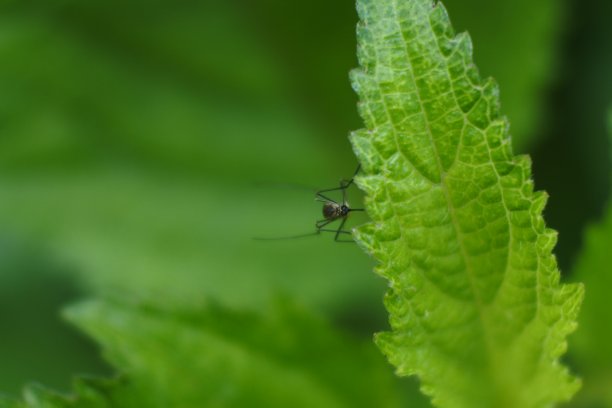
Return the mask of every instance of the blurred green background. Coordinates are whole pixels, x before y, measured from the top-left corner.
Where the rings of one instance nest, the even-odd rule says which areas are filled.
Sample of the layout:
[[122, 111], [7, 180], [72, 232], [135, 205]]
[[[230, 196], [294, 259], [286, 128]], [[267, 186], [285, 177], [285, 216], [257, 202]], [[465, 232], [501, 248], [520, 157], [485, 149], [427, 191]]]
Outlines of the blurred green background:
[[[346, 135], [362, 126], [356, 110], [356, 99], [348, 80], [348, 71], [356, 66], [354, 29], [357, 19], [353, 0], [296, 2], [277, 0], [139, 1], [1, 1], [0, 5], [0, 390], [15, 395], [25, 382], [36, 381], [65, 390], [75, 373], [109, 373], [95, 346], [59, 318], [60, 308], [87, 295], [120, 290], [163, 296], [194, 298], [209, 296], [229, 306], [258, 311], [274, 295], [284, 293], [327, 317], [338, 326], [366, 339], [387, 326], [381, 299], [386, 284], [372, 273], [372, 261], [355, 245], [335, 244], [331, 235], [291, 241], [257, 242], [252, 236], [280, 236], [311, 232], [320, 210], [309, 189], [291, 185], [331, 187], [354, 171], [356, 164]], [[494, 76], [500, 84], [503, 111], [509, 116], [516, 151], [533, 155], [535, 184], [551, 194], [545, 216], [549, 225], [561, 233], [556, 253], [563, 273], [570, 271], [582, 243], [582, 228], [600, 218], [610, 191], [609, 144], [604, 117], [612, 101], [612, 4], [609, 0], [531, 1], [449, 0], [445, 2], [457, 31], [468, 30], [473, 37], [475, 60], [483, 76]]]

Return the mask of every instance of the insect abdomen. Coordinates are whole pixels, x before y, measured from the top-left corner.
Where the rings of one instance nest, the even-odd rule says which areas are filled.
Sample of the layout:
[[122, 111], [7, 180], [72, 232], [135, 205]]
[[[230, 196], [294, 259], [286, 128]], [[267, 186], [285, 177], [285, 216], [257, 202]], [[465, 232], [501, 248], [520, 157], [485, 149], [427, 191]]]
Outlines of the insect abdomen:
[[332, 219], [337, 218], [340, 214], [340, 208], [337, 204], [328, 202], [326, 203], [325, 203], [322, 210], [323, 216], [327, 219]]

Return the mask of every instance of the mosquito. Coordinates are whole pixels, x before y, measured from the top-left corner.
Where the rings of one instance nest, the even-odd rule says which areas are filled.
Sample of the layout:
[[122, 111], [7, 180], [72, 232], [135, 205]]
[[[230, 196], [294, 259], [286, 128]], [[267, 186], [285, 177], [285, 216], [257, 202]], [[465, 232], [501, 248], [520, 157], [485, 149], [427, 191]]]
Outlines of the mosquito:
[[[351, 235], [351, 232], [343, 229], [350, 213], [358, 211], [365, 211], [361, 208], [350, 208], [347, 198], [346, 190], [354, 183], [354, 178], [360, 170], [360, 164], [349, 181], [341, 180], [339, 187], [320, 190], [316, 192], [315, 196], [317, 201], [323, 202], [322, 212], [324, 219], [316, 222], [316, 234], [323, 232], [335, 232], [334, 240], [337, 242], [355, 242], [352, 240], [344, 240], [340, 238], [342, 234], [346, 234]], [[339, 203], [323, 194], [334, 191], [342, 191], [342, 202]], [[323, 228], [337, 220], [341, 220], [337, 229], [333, 229]]]
[[[334, 240], [337, 242], [355, 242], [351, 239], [341, 239], [346, 235], [351, 235], [351, 232], [343, 229], [351, 212], [361, 212], [366, 210], [359, 208], [351, 208], [347, 200], [347, 189], [353, 184], [355, 176], [359, 173], [361, 165], [358, 165], [356, 170], [350, 180], [341, 180], [339, 187], [319, 190], [315, 192], [315, 200], [323, 203], [322, 212], [324, 219], [317, 221], [315, 225], [316, 231], [312, 233], [276, 238], [254, 238], [257, 240], [278, 240], [291, 239], [305, 237], [314, 235], [318, 235], [322, 232], [328, 232], [335, 233]], [[338, 202], [328, 197], [325, 193], [335, 192], [333, 191], [342, 191], [342, 201]], [[324, 228], [340, 219], [340, 223], [337, 229]]]

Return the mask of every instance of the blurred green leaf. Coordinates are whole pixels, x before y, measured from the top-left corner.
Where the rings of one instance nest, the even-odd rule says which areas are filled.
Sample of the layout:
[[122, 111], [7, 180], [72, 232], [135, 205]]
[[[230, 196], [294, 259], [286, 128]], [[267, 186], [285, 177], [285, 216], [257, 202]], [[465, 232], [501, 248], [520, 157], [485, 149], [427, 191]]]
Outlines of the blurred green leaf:
[[47, 177], [3, 177], [0, 182], [0, 223], [7, 233], [13, 232], [38, 241], [72, 268], [91, 289], [117, 288], [185, 296], [212, 295], [234, 305], [257, 306], [277, 291], [290, 292], [303, 301], [320, 306], [338, 305], [346, 297], [375, 302], [385, 285], [368, 271], [370, 262], [355, 245], [334, 245], [332, 237], [324, 235], [305, 239], [274, 242], [254, 242], [253, 236], [280, 236], [313, 231], [320, 208], [310, 193], [289, 194], [282, 190], [271, 190], [247, 184], [236, 185], [150, 176], [146, 174], [111, 169], [82, 172], [78, 175], [49, 173]]
[[565, 337], [572, 332], [584, 289], [579, 284], [559, 285], [559, 273], [552, 253], [557, 233], [546, 228], [542, 215], [547, 196], [543, 193], [534, 193], [529, 158], [513, 156], [506, 120], [500, 115], [497, 85], [492, 80], [482, 81], [472, 61], [472, 45], [468, 34], [455, 35], [442, 3], [433, 6], [430, 0], [362, 0], [357, 3], [361, 19], [358, 31], [360, 69], [353, 72], [353, 84], [360, 98], [360, 109], [366, 128], [353, 133], [352, 141], [365, 173], [356, 181], [366, 192], [366, 207], [373, 221], [357, 229], [358, 240], [380, 263], [376, 271], [391, 282], [385, 303], [393, 331], [377, 335], [377, 343], [401, 375], [418, 375], [434, 404], [443, 407], [543, 407], [569, 400], [581, 385], [558, 360], [566, 349]]
[[123, 378], [112, 379], [90, 378], [80, 378], [73, 381], [73, 392], [69, 394], [61, 393], [38, 384], [29, 385], [23, 390], [23, 399], [0, 400], [0, 408], [67, 408], [72, 407], [87, 408], [142, 407], [144, 402], [140, 396], [133, 393], [133, 387]]
[[[325, 323], [286, 301], [280, 301], [263, 316], [232, 311], [214, 304], [205, 304], [164, 301], [164, 305], [148, 301], [115, 300], [91, 301], [70, 308], [66, 314], [70, 319], [101, 343], [106, 358], [126, 376], [122, 381], [100, 383], [94, 388], [82, 382], [77, 383], [76, 395], [67, 398], [30, 389], [25, 396], [28, 407], [47, 406], [232, 407], [393, 407], [400, 406], [401, 396], [398, 392], [397, 383], [370, 342], [359, 342], [336, 332]], [[415, 393], [413, 404], [419, 404], [419, 396]]]
[[[233, 178], [244, 177], [246, 169], [253, 167], [263, 174], [280, 168], [291, 169], [296, 157], [316, 157], [322, 155], [311, 135], [317, 131], [296, 110], [277, 96], [263, 75], [257, 78], [262, 81], [262, 91], [256, 94], [238, 82], [244, 77], [237, 73], [234, 80], [221, 81], [195, 61], [190, 60], [192, 55], [207, 55], [212, 62], [231, 54], [214, 40], [217, 36], [230, 43], [226, 47], [255, 50], [259, 47], [253, 44], [239, 45], [250, 36], [242, 30], [231, 31], [232, 27], [221, 25], [226, 31], [205, 31], [198, 34], [202, 44], [218, 44], [205, 52], [180, 48], [173, 54], [159, 43], [160, 36], [176, 47], [199, 46], [182, 38], [173, 38], [158, 20], [173, 21], [166, 8], [150, 9], [143, 24], [153, 29], [135, 31], [148, 34], [142, 39], [134, 40], [135, 32], [116, 33], [129, 22], [113, 20], [112, 15], [96, 14], [90, 7], [76, 9], [65, 6], [41, 15], [30, 15], [27, 9], [16, 16], [6, 13], [0, 34], [0, 53], [7, 62], [0, 69], [0, 84], [4, 90], [0, 107], [2, 130], [0, 165], [8, 170], [28, 170], [52, 167], [73, 168], [100, 162], [123, 163], [197, 174], [201, 173]], [[182, 10], [201, 17], [200, 21], [185, 20], [184, 25], [194, 30], [210, 26], [206, 21], [215, 21], [223, 9], [223, 20], [230, 20], [232, 9], [220, 4], [203, 9]], [[274, 75], [274, 65], [265, 68], [269, 75]], [[54, 60], [52, 65], [39, 65], [43, 60]], [[255, 69], [251, 57], [248, 71]], [[245, 66], [237, 63], [230, 66]]]
[[580, 372], [584, 376], [585, 390], [579, 394], [581, 400], [588, 400], [592, 404], [597, 402], [603, 406], [612, 406], [612, 327], [609, 326], [611, 305], [610, 300], [610, 288], [612, 288], [612, 268], [610, 264], [610, 251], [612, 247], [612, 208], [609, 208], [604, 220], [600, 224], [588, 227], [583, 251], [579, 257], [574, 272], [575, 279], [584, 283], [586, 294], [579, 322], [579, 329], [572, 339], [572, 354]]
[[612, 2], [605, 0], [573, 0], [569, 4], [562, 59], [559, 63], [560, 76], [549, 98], [550, 115], [547, 115], [544, 129], [546, 140], [533, 152], [535, 181], [553, 197], [546, 211], [548, 223], [559, 231], [559, 243], [555, 250], [562, 272], [572, 270], [577, 256], [583, 245], [584, 227], [600, 220], [605, 212], [612, 183], [611, 161], [609, 157], [610, 142], [604, 118], [612, 100], [612, 81], [610, 75], [612, 71], [612, 25], [609, 18], [612, 14]]
[[108, 369], [97, 355], [91, 342], [61, 319], [59, 311], [64, 305], [82, 296], [82, 291], [71, 277], [67, 269], [49, 255], [28, 245], [0, 235], [0, 392], [6, 392], [12, 395], [20, 391], [23, 384], [28, 381], [39, 381], [60, 390], [68, 389], [70, 378], [76, 373], [88, 372], [100, 374], [107, 373]]
[[[572, 338], [572, 356], [580, 372], [584, 377], [585, 389], [579, 393], [577, 406], [612, 406], [612, 327], [609, 323], [612, 306], [610, 292], [612, 285], [612, 267], [610, 263], [610, 251], [612, 247], [612, 205], [608, 205], [607, 213], [599, 223], [590, 226], [585, 233], [584, 247], [578, 259], [572, 276], [576, 280], [584, 283], [586, 294], [579, 320], [579, 329]], [[612, 140], [612, 109], [608, 119], [610, 135]]]
[[143, 8], [143, 2], [128, 2], [118, 8], [107, 2], [82, 3], [68, 0], [52, 4], [36, 1], [6, 5], [0, 30], [0, 54], [7, 63], [0, 66], [0, 130], [4, 136], [0, 141], [0, 189], [3, 195], [0, 223], [7, 232], [24, 236], [54, 250], [61, 259], [73, 261], [75, 271], [93, 289], [117, 287], [189, 294], [209, 293], [229, 302], [254, 305], [278, 289], [296, 293], [301, 299], [321, 306], [344, 305], [344, 300], [374, 304], [384, 285], [368, 272], [368, 261], [356, 248], [335, 246], [324, 238], [287, 242], [255, 243], [254, 236], [299, 234], [312, 231], [321, 211], [308, 193], [298, 196], [254, 186], [255, 181], [294, 182], [326, 187], [351, 173], [355, 165], [336, 161], [337, 152], [322, 140], [330, 134], [311, 120], [299, 103], [287, 102], [283, 86], [287, 73], [252, 26], [244, 23], [244, 10], [236, 4], [223, 2], [189, 2], [179, 6], [160, 1]]
[[[204, 294], [213, 295], [227, 304], [261, 308], [270, 295], [280, 291], [293, 294], [301, 301], [334, 312], [336, 320], [370, 336], [373, 327], [381, 327], [382, 306], [377, 305], [385, 283], [369, 273], [370, 261], [353, 245], [336, 246], [328, 237], [273, 243], [254, 242], [251, 237], [299, 234], [312, 231], [321, 211], [312, 194], [255, 186], [255, 182], [292, 182], [327, 187], [350, 174], [354, 168], [344, 130], [340, 134], [319, 123], [293, 94], [290, 84], [301, 79], [299, 74], [288, 69], [260, 32], [244, 5], [221, 1], [154, 2], [60, 1], [52, 3], [35, 0], [0, 4], [0, 88], [0, 227], [6, 236], [19, 237], [47, 250], [67, 268], [75, 285], [97, 293], [120, 288], [131, 293], [151, 293], [156, 297], [198, 298]], [[8, 390], [24, 376], [3, 365]], [[54, 353], [50, 361], [62, 360], [61, 347], [51, 350], [41, 347], [36, 351]], [[351, 93], [345, 71], [340, 71], [347, 91]], [[338, 150], [336, 139], [344, 143], [344, 153]], [[342, 108], [354, 115], [354, 104]], [[346, 51], [354, 59], [352, 46]]]

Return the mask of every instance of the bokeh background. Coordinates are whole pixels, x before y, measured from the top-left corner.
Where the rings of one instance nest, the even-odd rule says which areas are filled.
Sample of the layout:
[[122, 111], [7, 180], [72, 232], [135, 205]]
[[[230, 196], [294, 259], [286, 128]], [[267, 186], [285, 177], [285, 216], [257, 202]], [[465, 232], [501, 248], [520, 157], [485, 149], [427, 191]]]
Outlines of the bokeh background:
[[[284, 241], [253, 241], [253, 237], [274, 237], [311, 232], [321, 209], [312, 199], [312, 188], [332, 187], [353, 173], [356, 163], [346, 136], [361, 125], [347, 72], [356, 66], [354, 29], [357, 18], [352, 0], [294, 2], [284, 0], [84, 1], [0, 1], [0, 390], [15, 396], [25, 382], [36, 381], [67, 391], [72, 376], [81, 373], [107, 374], [112, 371], [102, 360], [96, 345], [61, 320], [59, 310], [82, 297], [118, 290], [186, 298], [209, 297], [232, 307], [256, 311], [279, 292], [323, 315], [340, 328], [365, 339], [387, 326], [381, 300], [386, 284], [372, 273], [372, 261], [355, 245], [335, 244], [331, 235]], [[563, 275], [568, 275], [580, 250], [584, 227], [600, 218], [609, 196], [610, 168], [606, 113], [612, 101], [612, 3], [608, 0], [556, 0], [492, 2], [488, 0], [446, 0], [455, 29], [472, 34], [476, 62], [483, 76], [494, 76], [501, 85], [502, 108], [510, 119], [515, 151], [532, 155], [536, 186], [551, 195], [545, 215], [549, 225], [561, 232], [556, 252]], [[359, 192], [351, 192], [353, 203], [359, 203]]]

